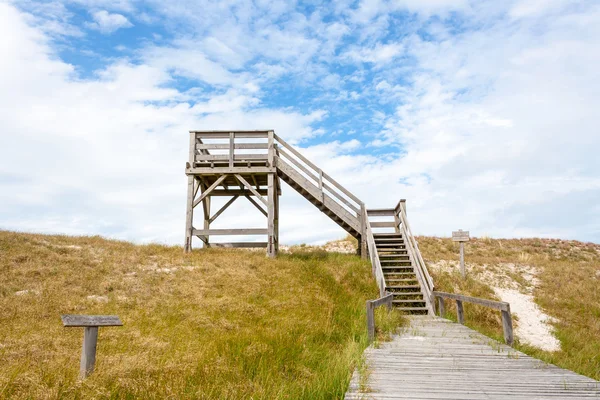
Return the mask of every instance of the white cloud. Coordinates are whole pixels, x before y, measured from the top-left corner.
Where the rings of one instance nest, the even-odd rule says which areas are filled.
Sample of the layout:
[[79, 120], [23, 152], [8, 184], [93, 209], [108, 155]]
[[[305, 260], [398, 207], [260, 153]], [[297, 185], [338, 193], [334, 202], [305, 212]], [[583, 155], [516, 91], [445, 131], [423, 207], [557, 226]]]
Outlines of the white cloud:
[[132, 27], [133, 25], [125, 16], [117, 13], [110, 13], [105, 10], [100, 10], [91, 13], [94, 21], [93, 23], [88, 23], [87, 25], [89, 28], [97, 30], [105, 34], [109, 34], [114, 32], [119, 29]]
[[383, 44], [379, 43], [372, 48], [360, 47], [352, 48], [345, 53], [345, 57], [355, 61], [379, 64], [389, 63], [395, 58], [399, 56], [403, 51], [404, 46], [399, 43], [395, 43]]

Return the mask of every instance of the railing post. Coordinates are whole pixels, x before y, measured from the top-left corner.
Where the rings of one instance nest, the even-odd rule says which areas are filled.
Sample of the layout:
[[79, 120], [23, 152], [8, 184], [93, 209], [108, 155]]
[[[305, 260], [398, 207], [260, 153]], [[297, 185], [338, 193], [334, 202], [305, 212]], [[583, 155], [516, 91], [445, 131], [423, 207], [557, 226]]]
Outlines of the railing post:
[[374, 341], [375, 331], [374, 310], [372, 302], [369, 300], [367, 301], [366, 301], [367, 323], [368, 338], [369, 342]]
[[502, 318], [502, 322], [505, 341], [507, 345], [512, 346], [514, 341], [513, 332], [512, 318], [511, 316], [510, 305], [507, 305], [507, 310], [501, 310]]
[[457, 316], [458, 321], [459, 323], [464, 325], [464, 315], [463, 302], [460, 300], [456, 300]]
[[359, 249], [362, 260], [367, 258], [367, 225], [369, 222], [365, 204], [361, 202], [361, 210], [362, 218], [360, 218], [361, 224], [361, 236], [360, 238]]
[[438, 302], [439, 316], [443, 318], [444, 318], [445, 314], [445, 312], [444, 299], [440, 296], [438, 296]]
[[235, 139], [234, 132], [230, 132], [229, 137], [229, 167], [232, 168], [234, 167], [234, 158], [235, 146], [234, 148]]
[[274, 131], [268, 131], [268, 137], [267, 135], [268, 141], [268, 163], [270, 168], [274, 168]]

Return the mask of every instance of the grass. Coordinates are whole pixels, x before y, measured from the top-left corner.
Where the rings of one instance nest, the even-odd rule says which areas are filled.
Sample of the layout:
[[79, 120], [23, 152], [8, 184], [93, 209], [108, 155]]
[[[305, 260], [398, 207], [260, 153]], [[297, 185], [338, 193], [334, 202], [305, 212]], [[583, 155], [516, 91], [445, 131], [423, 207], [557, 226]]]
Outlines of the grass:
[[[561, 351], [547, 352], [518, 342], [515, 348], [545, 361], [596, 379], [600, 381], [600, 245], [575, 241], [548, 239], [506, 239], [474, 238], [465, 245], [465, 257], [468, 268], [480, 268], [484, 269], [501, 268], [507, 264], [525, 265], [536, 269], [539, 282], [533, 290], [534, 300], [546, 314], [557, 319], [553, 324], [556, 336], [561, 342]], [[437, 289], [491, 299], [497, 299], [488, 283], [468, 277], [465, 281], [457, 272], [446, 270], [435, 271], [430, 268]], [[502, 340], [501, 320], [499, 312], [475, 305], [465, 304], [465, 322], [497, 340]], [[458, 259], [458, 246], [447, 238], [419, 237], [419, 246], [427, 263]], [[525, 284], [523, 276], [513, 273], [506, 274], [521, 284]], [[446, 309], [454, 319], [454, 306], [447, 302]]]
[[[379, 296], [368, 264], [355, 256], [305, 250], [297, 250], [276, 259], [267, 259], [263, 252], [217, 249], [200, 250], [184, 256], [181, 248], [157, 245], [142, 246], [94, 237], [47, 236], [0, 231], [0, 398], [35, 399], [134, 399], [321, 399], [342, 398], [354, 367], [360, 364], [363, 350], [367, 347], [365, 301]], [[83, 332], [81, 328], [62, 328], [60, 314], [75, 314], [118, 314], [124, 323], [122, 328], [100, 328], [95, 372], [83, 382], [77, 379]], [[383, 341], [401, 322], [398, 315], [377, 313], [378, 338]]]

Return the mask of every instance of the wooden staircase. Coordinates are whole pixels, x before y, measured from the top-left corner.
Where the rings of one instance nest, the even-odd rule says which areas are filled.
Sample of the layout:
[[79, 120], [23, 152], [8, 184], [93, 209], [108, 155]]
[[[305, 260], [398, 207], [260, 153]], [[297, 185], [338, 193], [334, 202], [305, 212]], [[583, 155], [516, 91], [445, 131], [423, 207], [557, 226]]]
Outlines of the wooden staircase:
[[410, 314], [427, 314], [428, 310], [421, 287], [407, 250], [402, 233], [393, 233], [382, 233], [374, 234], [375, 244], [382, 268], [385, 281], [385, 291], [390, 292], [394, 294], [393, 305], [400, 310]]
[[[272, 131], [190, 131], [190, 143], [189, 160], [186, 164], [186, 174], [188, 178], [188, 190], [186, 218], [185, 252], [192, 251], [192, 237], [198, 237], [206, 246], [239, 247], [266, 247], [268, 256], [273, 257], [277, 255], [279, 243], [279, 210], [280, 180], [284, 181], [352, 236], [359, 241], [359, 254], [370, 259], [373, 273], [382, 296], [388, 291], [394, 294], [393, 304], [401, 310], [414, 314], [433, 314], [432, 298], [433, 284], [407, 220], [404, 199], [395, 208], [367, 210], [363, 202]], [[255, 228], [211, 229], [210, 224], [238, 198], [247, 198], [267, 219], [267, 229]], [[258, 241], [223, 243], [212, 243], [209, 238], [216, 235], [267, 235], [267, 242]], [[219, 210], [211, 212], [211, 199], [214, 195], [232, 197]], [[194, 208], [202, 204], [203, 226], [194, 225]], [[369, 217], [393, 217], [391, 221], [370, 221]], [[392, 229], [392, 232], [379, 232], [381, 228]]]

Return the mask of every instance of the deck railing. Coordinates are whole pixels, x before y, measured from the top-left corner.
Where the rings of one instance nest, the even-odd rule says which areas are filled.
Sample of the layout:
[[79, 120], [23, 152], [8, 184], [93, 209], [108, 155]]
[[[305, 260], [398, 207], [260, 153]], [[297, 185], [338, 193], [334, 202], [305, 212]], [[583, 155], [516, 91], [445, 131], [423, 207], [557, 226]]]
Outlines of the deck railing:
[[462, 295], [443, 292], [433, 291], [432, 295], [438, 299], [438, 309], [440, 317], [444, 317], [445, 313], [444, 299], [451, 299], [456, 301], [457, 319], [460, 324], [464, 324], [464, 313], [463, 302], [466, 302], [492, 308], [501, 311], [504, 337], [506, 344], [512, 346], [514, 340], [513, 331], [512, 318], [510, 308], [510, 304], [506, 302], [495, 301]]

